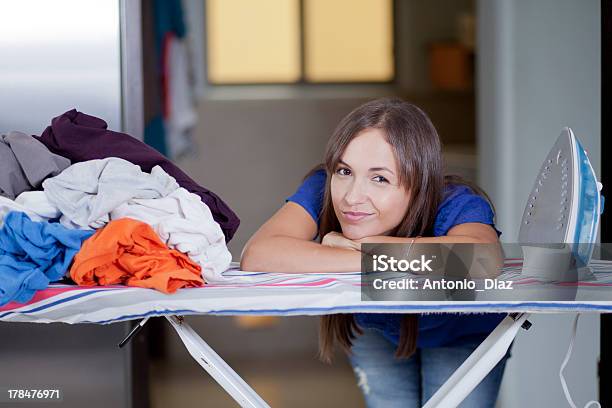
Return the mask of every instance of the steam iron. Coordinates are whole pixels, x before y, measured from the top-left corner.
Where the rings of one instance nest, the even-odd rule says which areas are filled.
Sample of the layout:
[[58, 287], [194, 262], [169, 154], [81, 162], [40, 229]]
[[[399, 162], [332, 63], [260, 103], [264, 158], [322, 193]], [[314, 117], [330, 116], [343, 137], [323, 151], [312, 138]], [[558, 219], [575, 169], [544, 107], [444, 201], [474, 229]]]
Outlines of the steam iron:
[[603, 209], [604, 198], [601, 194], [602, 185], [597, 179], [586, 152], [570, 128], [565, 127], [540, 168], [523, 213], [519, 234], [519, 242], [523, 249], [523, 274], [548, 281], [568, 281], [585, 280], [592, 276], [587, 266], [592, 257], [600, 219]]

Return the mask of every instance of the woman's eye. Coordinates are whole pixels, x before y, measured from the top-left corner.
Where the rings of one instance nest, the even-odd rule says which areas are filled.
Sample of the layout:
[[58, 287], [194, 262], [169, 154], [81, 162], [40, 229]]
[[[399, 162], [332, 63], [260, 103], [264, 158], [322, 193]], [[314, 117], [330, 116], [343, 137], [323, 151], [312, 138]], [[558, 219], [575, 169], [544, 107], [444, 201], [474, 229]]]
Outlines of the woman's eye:
[[350, 170], [346, 168], [339, 168], [336, 172], [337, 174], [342, 175], [350, 175]]
[[378, 183], [388, 183], [388, 180], [382, 176], [375, 176], [373, 180], [377, 182]]

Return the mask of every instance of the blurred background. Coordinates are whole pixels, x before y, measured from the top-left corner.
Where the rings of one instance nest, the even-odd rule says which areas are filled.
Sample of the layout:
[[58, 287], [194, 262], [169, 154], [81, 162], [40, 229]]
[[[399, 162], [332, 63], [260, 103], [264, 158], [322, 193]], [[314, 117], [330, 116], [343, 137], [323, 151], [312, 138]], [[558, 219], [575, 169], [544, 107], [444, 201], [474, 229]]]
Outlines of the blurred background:
[[[294, 0], [0, 0], [0, 133], [17, 130], [39, 135], [52, 118], [72, 108], [106, 119], [111, 129], [122, 130], [150, 144], [174, 160], [197, 181], [219, 195], [241, 217], [241, 226], [229, 246], [236, 262], [246, 241], [293, 193], [308, 170], [321, 161], [325, 143], [341, 118], [361, 103], [382, 96], [399, 96], [425, 109], [440, 133], [448, 172], [458, 173], [480, 184], [493, 198], [503, 242], [516, 241], [523, 207], [541, 162], [564, 126], [570, 126], [586, 148], [597, 173], [601, 164], [601, 0]], [[26, 324], [0, 324], [0, 384], [23, 366], [22, 355], [40, 349], [40, 338], [51, 332], [45, 351], [27, 365], [37, 370], [37, 381], [61, 382], [67, 396], [63, 406], [108, 406], [112, 392], [92, 401], [86, 377], [115, 391], [113, 406], [235, 407], [235, 403], [192, 359], [164, 319], [153, 319], [127, 352], [113, 349], [130, 323], [91, 328], [67, 327], [58, 324], [34, 329]], [[331, 366], [316, 359], [318, 317], [269, 318], [197, 316], [186, 320], [272, 407], [364, 406], [347, 358], [339, 354]], [[504, 379], [498, 407], [559, 406], [565, 403], [557, 373], [569, 341], [572, 315], [534, 316], [532, 330], [519, 334]], [[582, 317], [575, 352], [566, 372], [575, 400], [584, 401], [598, 395], [599, 316]], [[87, 339], [87, 347], [68, 347], [66, 339]], [[32, 374], [23, 374], [20, 381], [32, 383]], [[92, 362], [83, 368], [80, 358]]]

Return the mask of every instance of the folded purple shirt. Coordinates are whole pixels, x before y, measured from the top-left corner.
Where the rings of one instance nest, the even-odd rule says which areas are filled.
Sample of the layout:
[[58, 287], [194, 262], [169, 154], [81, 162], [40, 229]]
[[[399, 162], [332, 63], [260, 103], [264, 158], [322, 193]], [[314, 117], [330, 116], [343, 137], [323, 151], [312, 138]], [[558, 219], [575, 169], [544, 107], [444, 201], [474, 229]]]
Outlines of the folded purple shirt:
[[236, 214], [214, 193], [199, 185], [178, 167], [154, 149], [140, 141], [126, 134], [113, 131], [107, 129], [107, 123], [102, 119], [79, 112], [73, 109], [53, 119], [51, 125], [46, 128], [41, 136], [34, 136], [52, 152], [67, 158], [73, 163], [112, 157], [118, 157], [140, 166], [143, 171], [150, 172], [154, 166], [159, 165], [170, 175], [175, 178], [179, 185], [189, 191], [198, 195], [201, 199], [210, 209], [214, 219], [221, 227], [227, 243], [232, 238], [239, 225], [240, 221]]

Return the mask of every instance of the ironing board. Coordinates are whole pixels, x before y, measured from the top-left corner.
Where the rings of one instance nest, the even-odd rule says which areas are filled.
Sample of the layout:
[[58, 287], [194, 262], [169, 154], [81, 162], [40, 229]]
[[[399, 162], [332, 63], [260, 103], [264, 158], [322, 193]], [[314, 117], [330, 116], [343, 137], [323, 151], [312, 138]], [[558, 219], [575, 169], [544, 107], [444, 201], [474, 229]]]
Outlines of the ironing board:
[[[182, 316], [203, 314], [220, 315], [257, 315], [278, 316], [321, 315], [339, 313], [428, 313], [436, 312], [489, 313], [511, 313], [427, 403], [426, 407], [457, 406], [499, 361], [530, 313], [581, 312], [612, 312], [612, 289], [608, 299], [601, 300], [602, 287], [612, 287], [612, 261], [592, 261], [590, 265], [595, 280], [570, 284], [552, 283], [546, 285], [563, 289], [571, 285], [576, 301], [498, 301], [482, 300], [468, 301], [361, 301], [361, 273], [313, 273], [305, 274], [241, 272], [235, 265], [223, 274], [226, 281], [197, 288], [182, 289], [171, 295], [147, 289], [121, 286], [82, 287], [63, 284], [52, 284], [45, 290], [39, 291], [28, 304], [10, 303], [0, 308], [0, 321], [42, 323], [62, 322], [71, 324], [88, 323], [107, 324], [156, 316], [165, 316], [176, 331], [191, 355], [242, 407], [268, 407], [265, 401], [183, 320]], [[515, 287], [528, 293], [530, 288], [543, 282], [521, 276], [521, 259], [506, 259], [502, 273], [502, 278], [514, 281]]]

